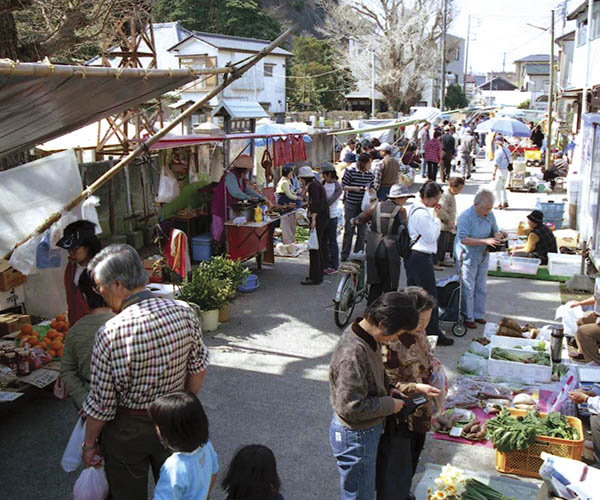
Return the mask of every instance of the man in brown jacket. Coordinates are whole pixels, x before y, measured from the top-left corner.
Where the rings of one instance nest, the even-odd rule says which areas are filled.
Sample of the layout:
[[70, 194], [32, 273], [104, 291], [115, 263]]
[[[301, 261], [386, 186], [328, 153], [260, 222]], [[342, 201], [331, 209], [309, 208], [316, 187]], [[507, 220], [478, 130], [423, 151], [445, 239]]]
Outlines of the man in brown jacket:
[[392, 186], [398, 182], [400, 166], [397, 160], [392, 156], [393, 148], [389, 143], [385, 142], [374, 149], [378, 150], [381, 154], [382, 160], [377, 163], [379, 164], [374, 166], [374, 176], [373, 187], [377, 192], [378, 199], [382, 202], [386, 200]]
[[331, 359], [329, 375], [331, 400], [334, 412], [330, 428], [330, 443], [338, 465], [342, 500], [374, 500], [377, 450], [385, 417], [402, 411], [404, 402], [389, 395], [385, 385], [381, 344], [392, 342], [401, 334], [414, 329], [418, 324], [419, 316], [413, 299], [402, 293], [390, 292], [381, 296], [367, 308], [365, 317], [357, 319], [344, 333], [337, 344]]

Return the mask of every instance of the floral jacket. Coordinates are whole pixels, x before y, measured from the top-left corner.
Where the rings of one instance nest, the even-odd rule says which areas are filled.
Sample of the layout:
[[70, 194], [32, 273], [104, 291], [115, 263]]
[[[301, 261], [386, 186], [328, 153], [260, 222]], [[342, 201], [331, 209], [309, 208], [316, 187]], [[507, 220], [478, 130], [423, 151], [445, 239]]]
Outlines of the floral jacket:
[[[382, 346], [382, 352], [387, 382], [391, 388], [396, 388], [409, 397], [417, 393], [415, 385], [419, 383], [429, 383], [432, 373], [432, 356], [425, 333], [417, 336], [409, 334], [402, 334], [396, 342]], [[409, 429], [415, 432], [424, 433], [430, 430], [433, 410], [432, 402], [428, 400], [426, 404], [419, 407], [409, 419]]]

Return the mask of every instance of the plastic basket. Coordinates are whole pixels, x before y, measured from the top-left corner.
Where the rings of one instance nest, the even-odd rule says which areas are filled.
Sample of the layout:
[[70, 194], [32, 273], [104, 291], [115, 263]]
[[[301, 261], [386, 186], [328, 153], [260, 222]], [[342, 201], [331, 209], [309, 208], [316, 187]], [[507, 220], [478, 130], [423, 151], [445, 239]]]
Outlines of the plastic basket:
[[564, 211], [565, 203], [543, 202], [538, 199], [536, 206], [537, 209], [541, 211], [544, 215], [544, 220], [547, 220], [549, 218], [556, 218], [560, 217], [562, 219]]
[[[539, 470], [544, 461], [540, 456], [543, 451], [553, 455], [576, 460], [580, 460], [583, 452], [584, 438], [583, 430], [581, 420], [575, 417], [566, 416], [569, 424], [576, 429], [580, 438], [577, 440], [570, 440], [541, 436], [537, 436], [535, 443], [525, 450], [505, 452], [496, 451], [496, 470], [503, 473], [508, 473], [535, 478], [539, 478]], [[514, 416], [525, 416], [527, 411], [509, 408], [510, 413]], [[543, 417], [547, 415], [544, 413], [539, 414]]]

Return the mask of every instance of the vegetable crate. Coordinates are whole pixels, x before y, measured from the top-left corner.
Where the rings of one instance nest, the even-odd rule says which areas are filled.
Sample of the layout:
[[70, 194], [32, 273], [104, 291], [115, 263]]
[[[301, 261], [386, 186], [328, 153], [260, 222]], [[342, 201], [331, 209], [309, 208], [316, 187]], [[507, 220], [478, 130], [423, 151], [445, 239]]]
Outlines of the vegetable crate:
[[[552, 380], [552, 360], [550, 366], [546, 366], [532, 363], [528, 364], [519, 362], [492, 358], [492, 349], [490, 349], [490, 356], [488, 360], [488, 374], [490, 377], [507, 380], [516, 380], [528, 383], [550, 383]], [[523, 350], [510, 347], [501, 347], [517, 354], [523, 354]], [[497, 345], [494, 347], [500, 347]]]
[[[537, 436], [535, 443], [525, 450], [505, 452], [496, 451], [496, 470], [503, 473], [507, 473], [536, 478], [540, 478], [539, 471], [544, 461], [540, 456], [543, 451], [553, 455], [576, 460], [580, 460], [582, 456], [584, 440], [584, 435], [581, 420], [574, 417], [567, 416], [568, 421], [571, 426], [576, 429], [580, 438], [577, 440], [571, 440], [547, 437], [543, 436]], [[525, 416], [528, 411], [509, 408], [509, 412], [514, 416]], [[540, 416], [545, 417], [546, 414], [540, 412]]]

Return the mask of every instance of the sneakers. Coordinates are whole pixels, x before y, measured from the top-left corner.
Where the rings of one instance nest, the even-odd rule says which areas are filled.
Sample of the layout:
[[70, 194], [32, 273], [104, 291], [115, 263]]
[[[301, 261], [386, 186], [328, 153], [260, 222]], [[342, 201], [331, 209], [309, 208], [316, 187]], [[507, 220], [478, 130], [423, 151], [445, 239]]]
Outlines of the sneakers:
[[439, 333], [437, 343], [437, 345], [442, 346], [450, 346], [454, 344], [454, 340], [453, 339], [448, 337], [442, 333]]

